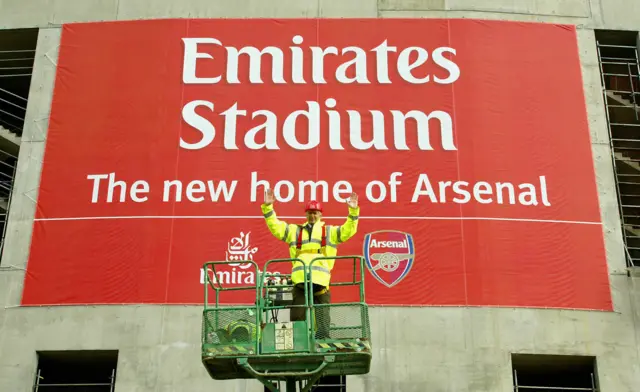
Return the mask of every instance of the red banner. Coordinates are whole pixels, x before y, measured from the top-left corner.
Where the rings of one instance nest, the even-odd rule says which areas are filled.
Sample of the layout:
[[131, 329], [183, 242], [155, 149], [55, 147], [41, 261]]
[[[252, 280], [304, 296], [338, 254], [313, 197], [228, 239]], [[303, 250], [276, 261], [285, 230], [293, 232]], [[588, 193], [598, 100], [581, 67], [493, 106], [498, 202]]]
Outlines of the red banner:
[[[64, 25], [23, 304], [203, 303], [202, 266], [206, 261], [252, 259], [262, 266], [269, 259], [288, 257], [288, 246], [270, 234], [260, 208], [266, 187], [275, 189], [277, 217], [290, 223], [304, 223], [304, 202], [314, 197], [323, 203], [326, 223], [344, 224], [348, 213], [346, 199], [352, 191], [359, 195], [360, 215], [357, 234], [339, 247], [339, 255], [364, 255], [367, 302], [374, 305], [468, 305], [612, 309], [575, 30], [571, 26], [493, 21], [420, 19], [222, 20], [166, 20]], [[255, 282], [256, 275], [241, 266], [232, 266], [218, 274], [227, 286]]]

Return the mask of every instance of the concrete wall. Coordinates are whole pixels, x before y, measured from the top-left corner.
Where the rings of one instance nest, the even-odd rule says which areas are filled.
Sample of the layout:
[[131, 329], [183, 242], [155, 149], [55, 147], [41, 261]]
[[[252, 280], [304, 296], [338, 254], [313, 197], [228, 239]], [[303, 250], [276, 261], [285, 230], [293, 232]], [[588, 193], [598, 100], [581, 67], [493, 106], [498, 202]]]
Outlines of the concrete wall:
[[377, 308], [371, 310], [374, 351], [373, 369], [367, 377], [349, 377], [349, 391], [511, 392], [510, 352], [597, 355], [602, 392], [636, 392], [640, 383], [640, 358], [638, 342], [640, 289], [637, 280], [626, 276], [619, 222], [593, 33], [595, 28], [640, 30], [640, 12], [631, 12], [637, 0], [334, 0], [183, 0], [182, 4], [174, 0], [0, 0], [0, 28], [41, 27], [6, 244], [7, 249], [0, 268], [0, 383], [1, 391], [25, 392], [30, 390], [36, 367], [35, 350], [74, 349], [120, 349], [117, 392], [146, 391], [262, 391], [258, 382], [215, 382], [209, 379], [199, 360], [200, 307], [126, 306], [31, 308], [18, 308], [28, 253], [53, 85], [60, 24], [65, 22], [174, 17], [462, 17], [572, 23], [578, 25], [580, 51], [610, 275], [615, 311], [610, 313], [557, 310], [486, 308]]
[[121, 20], [172, 17], [214, 18], [221, 17], [395, 17], [403, 16], [436, 17], [459, 17], [561, 22], [572, 23], [588, 29], [600, 28], [636, 30], [640, 27], [640, 13], [631, 11], [637, 9], [637, 0], [430, 0], [270, 0], [187, 0], [183, 2], [171, 0], [42, 0], [38, 1], [0, 0], [0, 28], [35, 27], [49, 27], [71, 22], [88, 21]]

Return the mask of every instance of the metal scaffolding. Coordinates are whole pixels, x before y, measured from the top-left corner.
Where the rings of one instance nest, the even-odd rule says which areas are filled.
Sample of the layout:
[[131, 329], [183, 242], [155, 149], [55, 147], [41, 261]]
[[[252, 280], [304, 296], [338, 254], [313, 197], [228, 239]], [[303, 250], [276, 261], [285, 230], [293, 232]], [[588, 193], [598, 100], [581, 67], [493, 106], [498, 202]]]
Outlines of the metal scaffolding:
[[14, 134], [21, 135], [24, 124], [27, 102], [27, 98], [16, 93], [10, 86], [14, 86], [23, 82], [29, 83], [32, 72], [35, 50], [0, 50], [0, 79], [4, 82], [0, 87], [0, 126]]
[[8, 216], [13, 192], [17, 161], [17, 157], [5, 151], [0, 150], [0, 228], [1, 232], [0, 236], [0, 255], [3, 253], [5, 236], [6, 236]]
[[35, 47], [37, 40], [37, 29], [0, 30], [0, 256], [3, 252], [10, 205], [13, 192], [15, 174], [27, 109], [27, 99], [35, 57]]
[[634, 45], [617, 45], [612, 42], [603, 43], [598, 39], [597, 48], [601, 74], [602, 91], [605, 104], [612, 160], [615, 172], [615, 180], [619, 209], [622, 225], [626, 257], [628, 266], [640, 266], [640, 79], [639, 42]]

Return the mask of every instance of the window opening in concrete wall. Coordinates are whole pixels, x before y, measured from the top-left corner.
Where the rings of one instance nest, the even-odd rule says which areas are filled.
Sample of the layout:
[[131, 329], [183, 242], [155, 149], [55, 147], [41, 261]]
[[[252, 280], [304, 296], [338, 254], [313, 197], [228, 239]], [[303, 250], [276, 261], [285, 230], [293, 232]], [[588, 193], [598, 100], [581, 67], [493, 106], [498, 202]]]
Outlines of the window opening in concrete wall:
[[512, 369], [514, 392], [576, 392], [581, 391], [598, 392], [596, 368], [596, 357], [587, 356], [553, 355], [519, 354], [512, 354]]
[[38, 34], [38, 29], [9, 29], [0, 31], [0, 256], [3, 253], [7, 222], [14, 182], [16, 168], [24, 124]]
[[595, 33], [600, 67], [603, 96], [605, 104], [615, 178], [627, 263], [629, 267], [640, 266], [640, 78], [640, 62], [639, 57], [640, 39], [637, 31], [596, 30]]
[[38, 351], [38, 367], [33, 389], [34, 392], [71, 392], [75, 391], [92, 392], [113, 392], [115, 388], [118, 354], [117, 350], [82, 350], [78, 351]]
[[310, 392], [346, 392], [346, 376], [324, 376], [312, 387]]
[[[325, 376], [320, 378], [311, 388], [308, 392], [347, 392], [346, 375], [340, 376]], [[296, 388], [297, 392], [302, 390], [307, 386], [303, 383], [298, 381]], [[279, 390], [285, 391], [284, 382], [279, 385], [274, 383], [273, 386]], [[264, 392], [271, 392], [265, 385]]]

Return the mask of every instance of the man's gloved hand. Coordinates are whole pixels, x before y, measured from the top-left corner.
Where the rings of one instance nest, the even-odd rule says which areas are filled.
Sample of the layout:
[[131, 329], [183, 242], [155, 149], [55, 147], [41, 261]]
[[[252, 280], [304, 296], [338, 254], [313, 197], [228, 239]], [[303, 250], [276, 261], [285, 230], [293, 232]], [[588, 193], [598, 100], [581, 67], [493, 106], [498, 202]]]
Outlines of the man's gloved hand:
[[347, 203], [348, 203], [349, 207], [353, 208], [357, 208], [358, 204], [358, 197], [356, 193], [352, 193]]
[[272, 189], [267, 189], [265, 192], [264, 200], [264, 204], [269, 205], [273, 204], [275, 201], [275, 197]]

